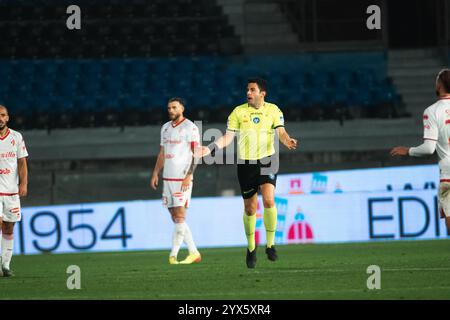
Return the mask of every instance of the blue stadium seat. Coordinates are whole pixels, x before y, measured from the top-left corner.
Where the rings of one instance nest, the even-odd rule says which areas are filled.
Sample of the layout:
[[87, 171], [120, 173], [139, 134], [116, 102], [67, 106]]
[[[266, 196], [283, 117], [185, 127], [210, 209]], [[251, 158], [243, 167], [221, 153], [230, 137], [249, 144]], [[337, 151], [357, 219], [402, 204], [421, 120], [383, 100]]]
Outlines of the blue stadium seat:
[[176, 74], [178, 73], [183, 74], [192, 74], [194, 71], [194, 65], [191, 59], [185, 59], [179, 58], [181, 59], [172, 59], [170, 62], [170, 70]]
[[103, 62], [102, 71], [104, 75], [109, 77], [110, 76], [117, 77], [122, 76], [125, 72], [125, 64], [120, 60], [109, 60], [111, 61], [107, 61]]
[[371, 87], [375, 85], [378, 82], [376, 74], [374, 70], [372, 69], [362, 69], [364, 70], [359, 70], [355, 71], [355, 82], [360, 85], [363, 85], [367, 87]]
[[192, 77], [192, 81], [191, 83], [193, 92], [201, 92], [202, 90], [213, 89], [216, 85], [216, 80], [212, 74], [204, 73], [197, 73]]
[[305, 74], [305, 83], [306, 87], [316, 91], [319, 90], [324, 90], [328, 88], [331, 84], [330, 75], [328, 72], [319, 72], [315, 73], [313, 72], [309, 72]]
[[124, 84], [121, 78], [117, 77], [107, 77], [105, 76], [102, 80], [100, 92], [105, 95], [114, 95], [114, 96], [120, 93], [123, 88]]
[[144, 96], [143, 98], [145, 105], [149, 108], [151, 108], [157, 110], [162, 110], [166, 113], [167, 107], [167, 103], [169, 98], [167, 95], [160, 93], [154, 94], [156, 93], [148, 93], [150, 94]]
[[307, 82], [306, 77], [304, 73], [296, 72], [295, 73], [289, 74], [290, 73], [285, 74], [284, 79], [285, 79], [286, 87], [291, 90], [303, 90], [306, 86]]
[[37, 78], [40, 79], [51, 79], [53, 80], [57, 73], [58, 65], [55, 63], [43, 60], [38, 60], [36, 61], [35, 62], [35, 73]]
[[1, 60], [3, 61], [0, 61], [0, 77], [2, 80], [2, 81], [9, 78], [10, 77], [11, 69], [11, 63], [5, 60]]
[[9, 85], [9, 80], [5, 80], [8, 78], [2, 78], [5, 79], [1, 81], [0, 86], [0, 99], [5, 97], [10, 92]]
[[[277, 97], [273, 97], [272, 101], [280, 107], [283, 108], [297, 108], [303, 105], [304, 103], [303, 99], [302, 98], [303, 96], [301, 91], [297, 90], [298, 91], [280, 92]], [[269, 98], [272, 98], [272, 95], [269, 95]]]
[[[74, 110], [74, 102], [72, 99], [68, 99], [65, 97], [57, 96], [59, 97], [52, 97], [50, 105], [40, 105], [41, 110], [38, 111], [43, 112], [47, 112], [53, 114], [55, 114], [61, 112], [73, 112]], [[49, 107], [48, 109], [44, 109], [44, 107]]]
[[394, 87], [388, 84], [385, 84], [385, 85], [373, 87], [371, 91], [372, 101], [376, 104], [378, 104], [390, 102], [395, 102], [397, 98], [397, 95], [395, 91]]
[[83, 77], [88, 77], [93, 78], [97, 77], [97, 78], [101, 76], [103, 72], [103, 66], [101, 62], [97, 62], [92, 60], [86, 60], [81, 63], [80, 67], [80, 71]]
[[78, 85], [79, 85], [79, 91], [82, 95], [89, 96], [93, 96], [97, 95], [100, 91], [101, 85], [100, 87], [100, 82], [98, 78], [94, 78], [86, 77], [84, 78], [80, 78]]
[[80, 113], [92, 113], [96, 111], [98, 107], [98, 100], [96, 96], [82, 96], [84, 97], [79, 97], [74, 100], [73, 103], [74, 107], [76, 107], [77, 112]]
[[70, 60], [71, 61], [65, 61], [64, 63], [58, 64], [57, 75], [57, 77], [61, 79], [65, 78], [70, 79], [75, 79], [79, 77], [80, 73], [80, 64], [74, 61]]
[[43, 95], [41, 96], [37, 96], [30, 99], [30, 110], [38, 110], [42, 112], [49, 112], [52, 106], [52, 97], [47, 95]]
[[167, 76], [170, 74], [171, 70], [170, 64], [166, 61], [162, 60], [163, 61], [152, 61], [151, 65], [150, 67], [153, 73], [152, 76], [154, 75], [160, 77]]
[[65, 81], [57, 82], [55, 88], [55, 94], [61, 97], [67, 98], [76, 96], [78, 87], [77, 85], [77, 81], [74, 79], [69, 78]]
[[10, 96], [14, 96], [20, 99], [21, 98], [30, 96], [31, 94], [32, 83], [25, 81], [20, 80], [16, 77], [14, 80], [10, 82], [9, 91], [8, 95]]
[[126, 75], [133, 75], [137, 76], [141, 75], [145, 75], [152, 71], [151, 66], [151, 65], [148, 60], [135, 59], [131, 59], [133, 60], [129, 60], [125, 61], [124, 65], [125, 69], [124, 71]]
[[312, 92], [311, 92], [309, 101], [311, 105], [316, 106], [324, 106], [328, 101], [323, 92], [319, 91], [314, 91]]
[[351, 106], [358, 106], [363, 108], [369, 106], [373, 103], [372, 102], [371, 96], [369, 90], [350, 90], [349, 93], [349, 97], [348, 101]]
[[99, 111], [110, 110], [120, 110], [121, 105], [120, 102], [119, 96], [106, 94], [107, 95], [101, 96], [98, 99], [98, 104], [97, 108]]
[[143, 103], [143, 102], [140, 97], [140, 96], [129, 95], [125, 95], [120, 97], [120, 101], [123, 108], [128, 109], [137, 109], [142, 107]]
[[348, 94], [347, 90], [343, 88], [340, 88], [329, 92], [328, 96], [332, 105], [348, 105]]
[[47, 79], [44, 80], [42, 79], [38, 79], [32, 84], [32, 88], [31, 88], [33, 96], [48, 96], [53, 95], [55, 94], [54, 89], [54, 85], [56, 84], [52, 81]]
[[200, 73], [204, 73], [209, 74], [214, 73], [218, 66], [218, 59], [213, 57], [198, 57], [200, 58], [196, 58], [192, 59], [192, 63], [194, 70], [198, 71]]
[[346, 89], [350, 87], [354, 82], [354, 75], [352, 71], [346, 70], [337, 70], [333, 72], [332, 77], [332, 82], [334, 86], [339, 87], [343, 89]]

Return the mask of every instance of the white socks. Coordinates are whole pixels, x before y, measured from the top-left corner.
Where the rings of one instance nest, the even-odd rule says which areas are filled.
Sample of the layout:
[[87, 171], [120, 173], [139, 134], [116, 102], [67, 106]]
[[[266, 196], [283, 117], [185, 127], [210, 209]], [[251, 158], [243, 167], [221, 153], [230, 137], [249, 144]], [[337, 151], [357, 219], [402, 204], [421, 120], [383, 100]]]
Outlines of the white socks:
[[188, 247], [189, 254], [197, 254], [198, 252], [198, 251], [195, 244], [193, 240], [192, 234], [188, 225], [186, 224], [188, 223], [184, 223], [185, 227], [185, 230], [184, 241]]
[[182, 223], [175, 223], [175, 226], [172, 239], [172, 249], [170, 253], [170, 257], [171, 256], [177, 257], [179, 250], [184, 238], [185, 234], [185, 224], [184, 222]]
[[175, 223], [175, 228], [173, 233], [172, 242], [172, 249], [169, 255], [176, 257], [180, 249], [182, 243], [185, 242], [188, 248], [189, 254], [195, 254], [199, 253], [193, 240], [192, 234], [189, 227], [185, 221], [181, 223]]
[[10, 269], [10, 264], [13, 252], [13, 244], [14, 240], [13, 239], [13, 235], [7, 235], [3, 234], [1, 242], [1, 249], [2, 263], [2, 267], [7, 268], [5, 269]]

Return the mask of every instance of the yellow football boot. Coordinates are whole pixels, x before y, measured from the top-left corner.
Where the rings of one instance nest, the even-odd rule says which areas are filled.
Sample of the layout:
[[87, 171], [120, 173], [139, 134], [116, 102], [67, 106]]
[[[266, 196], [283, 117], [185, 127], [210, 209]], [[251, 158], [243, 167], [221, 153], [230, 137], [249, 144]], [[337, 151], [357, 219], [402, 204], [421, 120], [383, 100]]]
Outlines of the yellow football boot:
[[201, 257], [200, 253], [195, 253], [197, 254], [190, 254], [183, 260], [178, 263], [182, 264], [186, 264], [199, 263], [201, 261]]
[[169, 259], [169, 264], [178, 264], [181, 262], [178, 262], [176, 257], [172, 256], [170, 256]]

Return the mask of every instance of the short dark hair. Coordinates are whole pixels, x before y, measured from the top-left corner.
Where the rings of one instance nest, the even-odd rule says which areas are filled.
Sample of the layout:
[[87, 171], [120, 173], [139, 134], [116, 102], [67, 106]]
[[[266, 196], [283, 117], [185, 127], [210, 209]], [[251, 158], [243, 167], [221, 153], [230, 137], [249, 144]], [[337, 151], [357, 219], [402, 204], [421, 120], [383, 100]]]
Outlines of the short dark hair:
[[186, 105], [184, 99], [183, 99], [179, 97], [173, 97], [169, 99], [168, 103], [175, 102], [179, 102], [184, 108]]
[[442, 69], [439, 73], [438, 75], [438, 79], [443, 86], [446, 92], [446, 93], [450, 93], [450, 69]]
[[0, 104], [0, 109], [3, 109], [1, 108], [5, 109], [7, 114], [9, 114], [8, 110], [6, 106]]
[[255, 77], [253, 78], [249, 78], [247, 82], [248, 84], [251, 83], [256, 83], [260, 91], [264, 91], [267, 92], [267, 83], [265, 79], [259, 77]]

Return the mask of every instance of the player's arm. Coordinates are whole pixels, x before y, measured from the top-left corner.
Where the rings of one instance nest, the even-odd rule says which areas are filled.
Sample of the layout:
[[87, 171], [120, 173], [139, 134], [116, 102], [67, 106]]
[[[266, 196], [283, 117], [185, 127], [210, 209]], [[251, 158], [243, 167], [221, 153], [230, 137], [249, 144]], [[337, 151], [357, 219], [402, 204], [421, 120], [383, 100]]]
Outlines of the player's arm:
[[189, 187], [193, 177], [193, 175], [196, 169], [199, 162], [200, 162], [200, 158], [194, 156], [195, 151], [197, 147], [196, 143], [192, 143], [191, 149], [193, 153], [191, 163], [188, 169], [185, 177], [182, 183], [181, 189], [184, 193]]
[[233, 140], [235, 136], [235, 132], [231, 130], [227, 130], [225, 134], [212, 143], [210, 145], [197, 148], [196, 147], [195, 156], [198, 157], [202, 157], [206, 156], [210, 154], [214, 155], [215, 151], [222, 149], [229, 145]]
[[215, 151], [222, 149], [229, 145], [233, 140], [236, 134], [234, 132], [239, 131], [240, 127], [240, 122], [238, 114], [237, 108], [235, 108], [228, 118], [227, 123], [227, 129], [225, 135], [217, 139], [212, 143], [210, 145], [197, 148], [195, 154], [196, 157], [201, 157], [206, 156], [210, 154], [214, 157]]
[[273, 122], [272, 127], [277, 132], [280, 142], [284, 145], [290, 150], [293, 150], [297, 148], [297, 140], [293, 138], [290, 137], [286, 130], [284, 126], [284, 117], [282, 111], [277, 106], [272, 112], [272, 118]]
[[21, 157], [23, 158], [18, 159], [18, 165], [19, 185], [19, 196], [24, 198], [27, 194], [28, 179], [27, 158], [25, 157]]
[[164, 147], [160, 145], [160, 149], [155, 166], [153, 170], [150, 185], [155, 191], [158, 185], [158, 178], [159, 174], [162, 169], [164, 165], [164, 157], [165, 159]]
[[420, 145], [416, 147], [412, 147], [398, 146], [393, 148], [390, 152], [390, 156], [413, 156], [417, 157], [430, 155], [434, 153], [436, 149], [438, 134], [437, 122], [432, 114], [426, 110], [423, 115], [424, 133], [424, 142]]
[[289, 150], [292, 150], [297, 148], [297, 140], [293, 138], [291, 138], [285, 129], [285, 127], [284, 126], [280, 126], [276, 128], [277, 133], [279, 137], [280, 142], [286, 146]]
[[[217, 149], [222, 149], [228, 146], [233, 140], [235, 136], [235, 132], [230, 130], [227, 130], [225, 134], [209, 146], [207, 147], [210, 149], [213, 147]], [[213, 146], [214, 143], [217, 146]]]
[[435, 151], [437, 142], [438, 141], [434, 140], [425, 139], [423, 143], [423, 144], [420, 145], [416, 147], [407, 147], [401, 146], [395, 147], [390, 151], [391, 156], [408, 156], [406, 155], [417, 157], [432, 155]]

